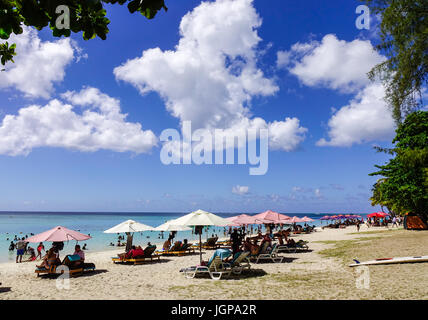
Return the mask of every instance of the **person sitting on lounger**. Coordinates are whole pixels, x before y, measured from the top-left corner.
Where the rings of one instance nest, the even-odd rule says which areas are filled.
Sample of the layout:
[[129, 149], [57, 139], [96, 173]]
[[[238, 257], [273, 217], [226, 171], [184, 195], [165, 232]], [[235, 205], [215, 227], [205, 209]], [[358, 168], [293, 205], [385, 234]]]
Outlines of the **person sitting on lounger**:
[[271, 245], [272, 240], [269, 234], [267, 232], [264, 236], [262, 241], [260, 245], [262, 247], [266, 242], [269, 243], [269, 248]]
[[134, 258], [142, 256], [144, 256], [144, 251], [139, 245], [138, 247], [132, 246], [132, 249], [129, 251], [128, 252], [125, 257], [128, 259]]
[[244, 242], [242, 247], [243, 251], [251, 251], [252, 245], [252, 244], [249, 237], [247, 237]]
[[168, 251], [171, 246], [171, 241], [169, 238], [168, 240], [164, 242], [163, 246], [163, 250], [166, 251]]
[[55, 252], [57, 248], [53, 247], [51, 248], [50, 248], [44, 257], [42, 261], [42, 264], [37, 266], [39, 268], [44, 268], [48, 269], [51, 267], [49, 266], [57, 265], [61, 262], [57, 261], [59, 260], [58, 256], [58, 252]]
[[75, 251], [73, 255], [79, 255], [80, 259], [81, 260], [75, 261], [74, 260], [74, 265], [75, 267], [80, 265], [84, 263], [85, 258], [85, 254], [83, 250], [81, 250], [80, 245], [76, 245], [75, 247]]
[[257, 241], [254, 241], [254, 243], [251, 243], [250, 238], [247, 237], [243, 245], [243, 251], [248, 251], [252, 254], [250, 255], [256, 255], [258, 254], [260, 250], [260, 246], [258, 246], [255, 242]]
[[294, 239], [290, 239], [288, 240], [287, 241], [287, 245], [293, 247], [297, 246], [296, 245], [296, 241], [295, 243]]

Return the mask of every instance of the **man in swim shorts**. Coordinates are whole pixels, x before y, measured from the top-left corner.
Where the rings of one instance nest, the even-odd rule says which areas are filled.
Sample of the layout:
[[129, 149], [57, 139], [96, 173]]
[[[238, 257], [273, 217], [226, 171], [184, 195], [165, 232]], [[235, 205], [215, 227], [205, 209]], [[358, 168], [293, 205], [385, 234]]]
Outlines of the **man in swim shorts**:
[[24, 237], [16, 243], [17, 254], [16, 259], [16, 263], [18, 263], [18, 259], [19, 259], [19, 263], [23, 262], [22, 261], [22, 257], [25, 251], [26, 245], [25, 239]]

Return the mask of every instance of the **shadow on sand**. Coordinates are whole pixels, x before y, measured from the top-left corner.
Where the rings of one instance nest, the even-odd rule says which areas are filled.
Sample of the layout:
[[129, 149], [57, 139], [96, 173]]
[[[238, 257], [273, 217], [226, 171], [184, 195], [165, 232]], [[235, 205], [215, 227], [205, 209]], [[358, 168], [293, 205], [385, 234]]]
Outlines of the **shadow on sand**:
[[9, 292], [11, 291], [11, 287], [0, 287], [0, 293]]

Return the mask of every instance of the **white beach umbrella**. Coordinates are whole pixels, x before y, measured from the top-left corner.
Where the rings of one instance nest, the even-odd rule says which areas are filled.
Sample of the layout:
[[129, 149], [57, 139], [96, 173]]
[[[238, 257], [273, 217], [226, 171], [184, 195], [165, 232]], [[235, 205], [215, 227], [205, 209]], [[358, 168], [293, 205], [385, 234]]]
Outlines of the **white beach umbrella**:
[[127, 220], [109, 229], [104, 231], [104, 233], [129, 233], [147, 231], [152, 231], [154, 228], [150, 226], [137, 222], [133, 220]]
[[153, 229], [155, 231], [187, 231], [192, 230], [191, 228], [186, 226], [181, 225], [173, 225], [171, 222], [173, 221], [171, 220]]
[[[228, 226], [231, 222], [226, 219], [200, 209], [190, 213], [182, 217], [169, 221], [172, 225], [192, 227], [190, 226], [196, 226], [200, 227], [207, 226]], [[199, 233], [200, 262], [202, 262], [202, 248], [201, 233]]]
[[226, 226], [230, 224], [230, 221], [226, 219], [203, 210], [198, 210], [188, 214], [184, 216], [170, 221], [170, 223], [174, 225], [191, 226]]
[[134, 236], [130, 233], [148, 231], [152, 231], [154, 228], [150, 226], [137, 222], [133, 220], [127, 220], [109, 229], [104, 231], [104, 233], [126, 233], [127, 235], [127, 242], [125, 250], [127, 251], [131, 249], [133, 237]]

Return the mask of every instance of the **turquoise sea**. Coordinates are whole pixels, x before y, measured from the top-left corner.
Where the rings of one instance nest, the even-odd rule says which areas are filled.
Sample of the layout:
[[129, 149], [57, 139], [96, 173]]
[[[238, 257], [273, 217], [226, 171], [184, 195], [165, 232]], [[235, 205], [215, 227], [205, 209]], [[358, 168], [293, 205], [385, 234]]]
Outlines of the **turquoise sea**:
[[[70, 229], [77, 230], [85, 234], [89, 234], [93, 237], [86, 241], [80, 242], [81, 246], [86, 243], [88, 252], [100, 251], [112, 249], [118, 249], [109, 245], [112, 241], [116, 245], [118, 236], [115, 234], [106, 234], [102, 232], [126, 220], [130, 219], [155, 227], [169, 220], [177, 218], [188, 213], [158, 213], [154, 212], [134, 213], [129, 213], [117, 212], [113, 213], [89, 212], [63, 212], [59, 213], [47, 212], [0, 212], [0, 262], [12, 261], [15, 259], [16, 251], [8, 252], [9, 244], [14, 239], [15, 235], [22, 238], [26, 236], [30, 237], [31, 233], [36, 234], [50, 229], [58, 225], [66, 227]], [[164, 239], [161, 239], [161, 232], [148, 231], [134, 234], [134, 243], [145, 245], [150, 242], [161, 246], [168, 236], [168, 232], [164, 232]], [[315, 221], [309, 224], [318, 226], [322, 224], [319, 219], [324, 214], [303, 214], [283, 213], [289, 216], [296, 216], [300, 217], [307, 216], [315, 220]], [[203, 235], [203, 239], [205, 239], [213, 234], [217, 234], [220, 238], [224, 236], [224, 228], [216, 227], [210, 227]], [[177, 233], [176, 240], [182, 240], [186, 238], [191, 242], [197, 240], [198, 236], [192, 234], [192, 231], [183, 231]], [[66, 243], [63, 252], [66, 253], [73, 251], [76, 241], [71, 241]], [[225, 217], [235, 216], [241, 213], [216, 213], [220, 216]], [[50, 243], [45, 243], [46, 250], [50, 247]], [[28, 244], [34, 248], [38, 245], [37, 244]], [[256, 213], [246, 213], [251, 215]]]

